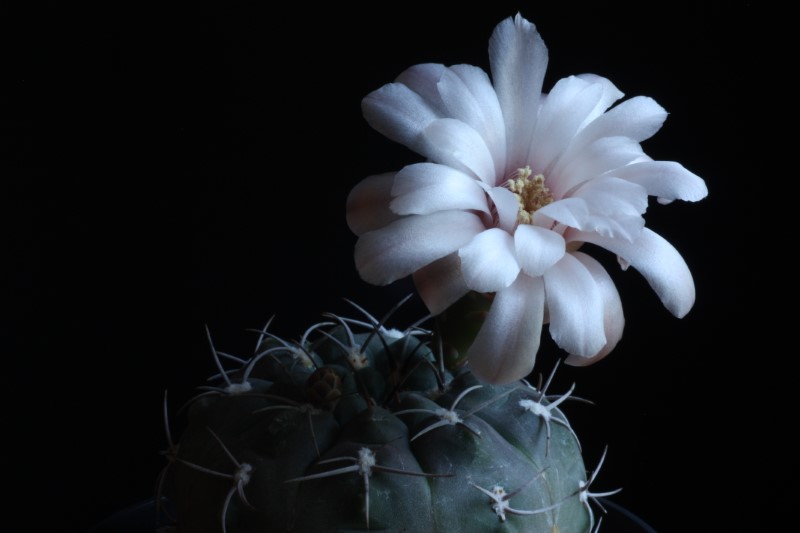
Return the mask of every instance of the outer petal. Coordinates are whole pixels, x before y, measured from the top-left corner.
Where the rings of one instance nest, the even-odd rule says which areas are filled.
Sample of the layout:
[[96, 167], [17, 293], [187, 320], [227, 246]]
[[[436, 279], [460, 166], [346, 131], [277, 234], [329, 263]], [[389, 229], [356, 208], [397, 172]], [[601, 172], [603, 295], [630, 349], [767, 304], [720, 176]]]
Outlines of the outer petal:
[[637, 215], [643, 214], [648, 207], [647, 196], [647, 191], [643, 186], [611, 176], [607, 176], [590, 180], [581, 185], [572, 195], [572, 197], [583, 198], [592, 212], [597, 214], [610, 215], [620, 214]]
[[534, 222], [538, 225], [546, 227], [550, 225], [548, 221], [556, 221], [570, 227], [579, 228], [583, 228], [585, 222], [589, 216], [589, 210], [586, 201], [581, 198], [564, 198], [564, 199], [553, 202], [541, 208], [534, 213]]
[[698, 201], [707, 196], [708, 190], [704, 180], [686, 169], [677, 162], [663, 161], [652, 161], [631, 164], [611, 171], [609, 174], [643, 186], [649, 195], [656, 196], [662, 203], [678, 199], [688, 201]]
[[426, 142], [422, 152], [436, 162], [448, 165], [473, 175], [490, 185], [495, 184], [494, 165], [491, 154], [485, 142], [478, 132], [464, 122], [454, 119], [445, 118], [431, 122], [425, 129], [423, 134]]
[[517, 277], [520, 271], [520, 267], [516, 259], [513, 240], [510, 234], [498, 228], [491, 228], [477, 235], [467, 244], [459, 249], [458, 253], [461, 260], [461, 268], [466, 284], [470, 289], [480, 292], [496, 292], [509, 286]]
[[683, 259], [676, 249], [662, 237], [645, 227], [637, 239], [631, 242], [603, 237], [597, 234], [570, 230], [565, 236], [568, 241], [589, 242], [600, 246], [618, 255], [642, 274], [670, 312], [680, 318], [688, 313], [695, 301], [695, 288], [691, 272]]
[[413, 280], [418, 293], [432, 315], [437, 315], [444, 311], [470, 291], [464, 280], [460, 268], [460, 260], [457, 253], [452, 253], [414, 272]]
[[[653, 135], [661, 126], [667, 115], [666, 111], [652, 99], [645, 97], [636, 97], [621, 103], [585, 126], [576, 136], [548, 175], [548, 186], [555, 197], [560, 198], [572, 188], [587, 179], [632, 162], [644, 156], [638, 143]], [[627, 154], [628, 158], [619, 158]]]
[[522, 168], [528, 163], [528, 154], [536, 124], [541, 88], [547, 65], [548, 57], [547, 49], [535, 26], [518, 14], [514, 19], [508, 18], [496, 26], [489, 43], [489, 53], [492, 76], [506, 125], [506, 136], [508, 147], [507, 168]]
[[549, 175], [549, 168], [566, 149], [581, 125], [598, 104], [603, 93], [603, 86], [599, 84], [591, 84], [576, 77], [572, 76], [558, 81], [542, 104], [530, 151], [529, 159], [534, 167], [534, 173]]
[[614, 136], [623, 136], [641, 142], [651, 137], [660, 129], [667, 116], [667, 111], [650, 97], [637, 96], [619, 104], [590, 123], [582, 130], [579, 137], [575, 139], [576, 145], [587, 144], [599, 138]]
[[595, 280], [585, 266], [571, 254], [566, 254], [559, 262], [545, 273], [544, 280], [550, 322], [549, 327], [551, 336], [559, 346], [572, 355], [591, 356], [597, 353], [605, 346], [607, 341], [604, 329], [604, 300]]
[[461, 78], [456, 75], [450, 68], [444, 70], [436, 86], [444, 108], [446, 112], [445, 116], [462, 121], [479, 131], [483, 128], [484, 120], [484, 115], [479, 103], [475, 98]]
[[644, 156], [643, 152], [639, 143], [626, 137], [603, 137], [585, 147], [579, 152], [563, 156], [554, 168], [546, 183], [554, 197], [558, 199], [568, 196], [573, 189], [584, 182], [615, 169], [629, 164]]
[[422, 132], [431, 122], [439, 117], [438, 112], [418, 94], [405, 85], [398, 83], [390, 83], [367, 95], [362, 102], [362, 110], [365, 118], [372, 127], [387, 137], [404, 145], [418, 152], [424, 147], [421, 136]]
[[449, 68], [460, 77], [480, 104], [483, 111], [486, 130], [480, 132], [489, 148], [495, 163], [495, 173], [499, 181], [505, 172], [506, 152], [506, 145], [505, 124], [503, 115], [497, 95], [489, 77], [482, 69], [469, 65], [455, 65]]
[[359, 236], [367, 232], [383, 227], [399, 218], [389, 207], [391, 199], [391, 191], [394, 183], [395, 173], [387, 173], [368, 177], [357, 184], [349, 193], [346, 205], [346, 220], [352, 232]]
[[605, 237], [623, 239], [627, 241], [633, 241], [640, 233], [645, 226], [645, 222], [643, 217], [639, 215], [618, 215], [614, 216], [590, 215], [583, 223], [583, 230], [595, 232]]
[[539, 348], [544, 312], [544, 290], [542, 278], [534, 278], [521, 274], [512, 285], [497, 293], [486, 318], [474, 342], [468, 351], [467, 356], [471, 369], [478, 378], [489, 383], [508, 383], [524, 378], [533, 370], [536, 354]]
[[400, 214], [427, 214], [438, 211], [454, 209], [483, 211], [489, 215], [490, 211], [484, 190], [475, 179], [459, 171], [447, 166], [430, 163], [418, 163], [406, 167], [397, 173], [392, 190], [393, 199], [390, 205], [393, 212]]
[[585, 219], [580, 220], [580, 225], [572, 226], [585, 231], [593, 231], [605, 236], [622, 238], [630, 241], [637, 237], [644, 225], [644, 220], [641, 215], [647, 209], [647, 193], [644, 188], [636, 184], [621, 179], [610, 177], [605, 177], [589, 180], [579, 187], [573, 194], [572, 200], [580, 198], [584, 200], [589, 212]]
[[573, 355], [567, 356], [566, 363], [575, 366], [586, 366], [594, 363], [603, 358], [614, 349], [622, 336], [625, 321], [621, 301], [614, 282], [600, 263], [590, 256], [581, 252], [573, 252], [572, 254], [588, 271], [593, 278], [601, 294], [604, 312], [603, 320], [605, 334], [607, 341], [604, 347], [597, 353], [590, 357], [584, 357]]
[[553, 231], [537, 226], [526, 224], [520, 224], [514, 234], [514, 242], [517, 259], [523, 271], [533, 277], [540, 276], [562, 258], [565, 252], [565, 241], [561, 235]]
[[[499, 106], [496, 96], [493, 91], [487, 94], [481, 94], [480, 100], [456, 71], [451, 68], [445, 70], [437, 85], [440, 97], [446, 112], [445, 116], [462, 121], [478, 132], [486, 143], [493, 157], [501, 148], [503, 160], [505, 156], [504, 134], [499, 136], [496, 132], [496, 118], [493, 114], [493, 106], [497, 107], [495, 112], [500, 113]], [[471, 71], [461, 68], [464, 73]], [[488, 97], [488, 103], [482, 100]], [[503, 144], [498, 144], [499, 140], [503, 140]]]
[[427, 215], [414, 215], [402, 218], [383, 228], [363, 234], [355, 245], [355, 261], [357, 269], [364, 280], [375, 285], [384, 285], [409, 275], [420, 268], [455, 251], [483, 230], [484, 226], [476, 215], [461, 211], [446, 211]]
[[422, 97], [426, 104], [440, 117], [446, 116], [438, 90], [437, 85], [442, 75], [448, 68], [442, 64], [426, 63], [412, 66], [401, 73], [394, 82], [403, 84]]
[[608, 79], [594, 74], [587, 73], [576, 76], [579, 78], [591, 83], [600, 83], [603, 87], [603, 92], [600, 100], [595, 108], [587, 117], [585, 122], [581, 124], [579, 130], [583, 129], [586, 125], [601, 115], [615, 102], [625, 95]]
[[594, 214], [589, 210], [586, 202], [580, 198], [566, 198], [538, 210], [534, 215], [534, 222], [537, 226], [547, 228], [554, 227], [554, 224], [560, 224], [583, 231], [596, 232], [606, 237], [624, 239], [632, 242], [640, 233], [645, 224], [644, 218], [640, 215], [630, 215], [620, 214], [612, 216]]

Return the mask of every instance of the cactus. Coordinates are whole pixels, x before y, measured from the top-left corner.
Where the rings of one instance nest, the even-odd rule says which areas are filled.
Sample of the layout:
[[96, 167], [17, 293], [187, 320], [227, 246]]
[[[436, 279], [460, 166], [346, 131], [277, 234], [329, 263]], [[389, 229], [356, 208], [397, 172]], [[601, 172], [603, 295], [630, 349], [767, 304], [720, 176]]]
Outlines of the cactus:
[[589, 486], [596, 473], [587, 477], [577, 437], [559, 407], [571, 397], [572, 389], [560, 396], [546, 394], [549, 383], [533, 385], [524, 380], [503, 386], [478, 382], [464, 362], [447, 369], [440, 339], [416, 324], [403, 331], [385, 328], [386, 319], [377, 320], [357, 305], [358, 319], [329, 314], [308, 329], [296, 343], [287, 341], [263, 328], [253, 356], [243, 360], [211, 349], [219, 373], [211, 380], [219, 385], [205, 387], [178, 412], [187, 419], [180, 439], [174, 442], [168, 432], [170, 462], [159, 483], [158, 501], [170, 501], [178, 533], [220, 532], [229, 533], [296, 531], [486, 532], [503, 531], [582, 533], [596, 530]]

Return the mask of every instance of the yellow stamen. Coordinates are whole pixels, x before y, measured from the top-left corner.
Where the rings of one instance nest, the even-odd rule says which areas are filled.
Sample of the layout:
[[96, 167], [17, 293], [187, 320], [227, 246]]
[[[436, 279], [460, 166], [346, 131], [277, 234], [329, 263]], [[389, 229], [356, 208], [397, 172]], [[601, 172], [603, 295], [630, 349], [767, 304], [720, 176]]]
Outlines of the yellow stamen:
[[518, 223], [523, 224], [528, 224], [532, 223], [532, 217], [535, 211], [553, 202], [553, 198], [549, 190], [545, 185], [544, 175], [538, 174], [532, 177], [532, 171], [529, 166], [516, 170], [515, 177], [508, 180], [507, 185], [510, 191], [516, 196], [519, 203], [519, 209], [517, 219]]

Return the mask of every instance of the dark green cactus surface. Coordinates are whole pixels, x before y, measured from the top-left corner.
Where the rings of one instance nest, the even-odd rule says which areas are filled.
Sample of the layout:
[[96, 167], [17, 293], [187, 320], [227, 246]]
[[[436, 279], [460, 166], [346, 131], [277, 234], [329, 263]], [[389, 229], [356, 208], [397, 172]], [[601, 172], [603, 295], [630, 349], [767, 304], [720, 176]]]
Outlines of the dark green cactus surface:
[[464, 364], [458, 369], [446, 370], [428, 331], [415, 327], [403, 332], [388, 329], [357, 307], [360, 315], [355, 320], [332, 315], [307, 330], [299, 341], [289, 342], [262, 330], [254, 356], [244, 360], [213, 352], [221, 373], [180, 411], [185, 428], [167, 452], [170, 461], [159, 484], [159, 498], [171, 502], [170, 517], [179, 533], [329, 532], [366, 531], [409, 532], [512, 532], [587, 533], [594, 527], [587, 477], [577, 438], [557, 406], [570, 395], [549, 396], [524, 381], [501, 386], [479, 383]]

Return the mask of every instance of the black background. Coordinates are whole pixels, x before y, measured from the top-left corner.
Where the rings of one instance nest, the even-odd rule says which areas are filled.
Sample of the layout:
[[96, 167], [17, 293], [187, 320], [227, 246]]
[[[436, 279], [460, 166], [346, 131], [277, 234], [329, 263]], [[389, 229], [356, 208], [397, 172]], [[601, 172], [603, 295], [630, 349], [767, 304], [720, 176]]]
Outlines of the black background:
[[[589, 6], [534, 1], [489, 3], [477, 9], [464, 3], [382, 3], [360, 8], [330, 2], [319, 8], [300, 2], [272, 8], [257, 2], [202, 2], [82, 8], [49, 1], [23, 13], [4, 5], [0, 70], [4, 95], [0, 101], [3, 296], [0, 328], [5, 406], [3, 472], [11, 504], [4, 514], [13, 531], [82, 531], [106, 515], [151, 496], [165, 442], [160, 409], [164, 391], [180, 402], [214, 369], [202, 327], [208, 325], [220, 350], [247, 355], [255, 339], [246, 329], [260, 326], [275, 313], [274, 331], [293, 338], [324, 311], [345, 312], [344, 296], [380, 314], [412, 289], [406, 280], [381, 289], [360, 282], [351, 260], [355, 239], [344, 222], [346, 193], [363, 177], [418, 161], [419, 157], [368, 128], [360, 113], [361, 98], [419, 62], [469, 63], [488, 68], [487, 42], [495, 24], [519, 11], [537, 25], [551, 53], [545, 91], [562, 76], [590, 71], [608, 77], [627, 95], [651, 95], [671, 113], [662, 130], [642, 146], [654, 159], [677, 160], [706, 180], [710, 197], [697, 204], [650, 205], [647, 224], [679, 248], [695, 276], [698, 303], [685, 319], [672, 318], [637, 272], [621, 272], [601, 253], [620, 289], [627, 320], [625, 335], [614, 353], [594, 367], [562, 370], [552, 391], [577, 383], [577, 393], [598, 405], [567, 405], [592, 468], [607, 443], [609, 457], [594, 489], [624, 488], [613, 500], [633, 510], [659, 531], [780, 531], [797, 494], [797, 458], [786, 428], [792, 425], [790, 351], [779, 343], [794, 312], [788, 291], [769, 289], [787, 261], [768, 241], [783, 238], [766, 208], [776, 175], [765, 162], [788, 154], [764, 149], [770, 105], [789, 91], [764, 61], [781, 53], [764, 39], [776, 33], [767, 23], [782, 16], [757, 10], [751, 2], [645, 3], [594, 2]], [[546, 338], [537, 371], [547, 371], [558, 352]], [[788, 313], [766, 304], [769, 298], [790, 306]], [[421, 309], [412, 299], [408, 317]]]

